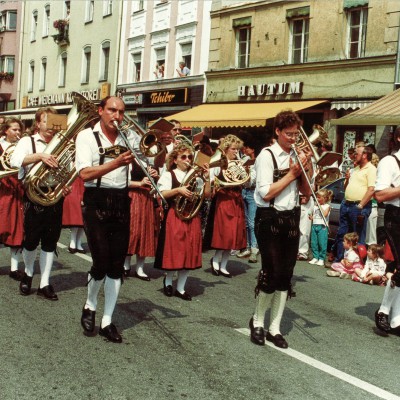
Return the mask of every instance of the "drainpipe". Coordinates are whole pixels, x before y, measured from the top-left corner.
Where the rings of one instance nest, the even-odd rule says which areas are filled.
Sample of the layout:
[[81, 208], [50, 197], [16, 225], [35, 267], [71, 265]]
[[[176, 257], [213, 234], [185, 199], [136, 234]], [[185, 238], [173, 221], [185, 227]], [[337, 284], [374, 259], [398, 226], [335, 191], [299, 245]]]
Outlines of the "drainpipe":
[[396, 64], [395, 68], [394, 85], [394, 90], [400, 88], [400, 78], [399, 74], [400, 66], [400, 14], [399, 12], [399, 17], [398, 36], [397, 47]]

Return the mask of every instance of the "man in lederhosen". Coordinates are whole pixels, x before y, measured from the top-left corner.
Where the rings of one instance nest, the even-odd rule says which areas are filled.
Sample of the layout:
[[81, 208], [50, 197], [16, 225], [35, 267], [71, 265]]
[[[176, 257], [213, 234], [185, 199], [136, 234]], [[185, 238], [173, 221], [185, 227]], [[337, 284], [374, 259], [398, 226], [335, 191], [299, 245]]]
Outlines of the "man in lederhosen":
[[[58, 240], [60, 236], [62, 223], [63, 197], [55, 205], [44, 206], [34, 203], [25, 194], [24, 199], [24, 223], [23, 256], [25, 267], [25, 273], [21, 280], [19, 288], [21, 295], [30, 295], [34, 270], [34, 264], [39, 243], [41, 247], [39, 261], [41, 277], [37, 294], [43, 298], [55, 301], [58, 297], [49, 281]], [[43, 152], [53, 137], [54, 131], [47, 129], [47, 115], [58, 112], [49, 106], [37, 110], [35, 117], [36, 126], [35, 133], [31, 136], [27, 136], [20, 139], [11, 157], [11, 166], [20, 168], [19, 178], [23, 179], [37, 162], [42, 162], [50, 168], [58, 168], [57, 159], [52, 155]], [[67, 195], [70, 191], [70, 187], [65, 187], [62, 194]]]
[[[299, 161], [297, 160], [292, 147], [296, 142], [301, 124], [300, 118], [293, 111], [281, 111], [275, 118], [274, 130], [278, 141], [268, 148], [264, 148], [256, 160], [256, 181], [255, 198], [257, 205], [255, 221], [255, 232], [261, 255], [262, 269], [259, 274], [256, 290], [256, 306], [254, 314], [249, 323], [252, 342], [259, 345], [265, 345], [265, 338], [279, 348], [287, 348], [288, 344], [281, 334], [280, 325], [287, 298], [291, 288], [291, 281], [296, 260], [299, 241], [299, 223], [300, 219], [299, 190], [306, 196], [310, 196], [311, 191], [300, 165], [300, 161], [306, 171], [310, 168], [310, 157], [299, 151]], [[271, 305], [271, 318], [268, 332], [264, 332], [264, 323], [265, 313]]]
[[130, 207], [127, 186], [129, 165], [133, 160], [133, 154], [125, 148], [125, 144], [115, 125], [121, 123], [123, 119], [125, 108], [124, 102], [118, 97], [107, 97], [100, 102], [99, 109], [100, 121], [93, 127], [79, 133], [76, 143], [76, 167], [79, 174], [85, 183], [85, 189], [83, 201], [83, 210], [84, 227], [93, 261], [93, 265], [88, 275], [88, 295], [82, 311], [81, 323], [85, 332], [90, 333], [94, 332], [98, 293], [104, 281], [105, 304], [99, 334], [110, 341], [118, 343], [122, 342], [122, 338], [112, 321], [112, 317], [121, 285], [129, 239]]

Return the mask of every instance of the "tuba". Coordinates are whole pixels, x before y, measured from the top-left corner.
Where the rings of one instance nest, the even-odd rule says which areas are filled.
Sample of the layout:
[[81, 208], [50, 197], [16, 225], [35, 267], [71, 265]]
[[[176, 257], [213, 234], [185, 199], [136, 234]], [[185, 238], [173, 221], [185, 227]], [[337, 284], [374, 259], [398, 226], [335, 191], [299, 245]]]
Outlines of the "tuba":
[[7, 149], [0, 155], [0, 179], [16, 174], [17, 174], [19, 169], [11, 167], [10, 159], [16, 145], [14, 142], [13, 144], [9, 145]]
[[302, 128], [300, 128], [300, 134], [297, 139], [295, 146], [297, 151], [302, 151], [311, 152], [313, 157], [314, 158], [319, 169], [319, 171], [315, 178], [315, 182], [316, 186], [324, 186], [341, 177], [339, 168], [330, 166], [337, 161], [341, 160], [342, 154], [330, 151], [324, 152], [320, 157], [315, 149], [315, 145], [319, 143], [324, 144], [330, 143], [329, 142], [327, 133], [320, 125], [314, 124], [312, 134], [308, 137]]
[[189, 220], [196, 216], [200, 209], [205, 197], [205, 185], [207, 181], [204, 176], [202, 166], [207, 160], [209, 164], [209, 168], [219, 167], [226, 168], [227, 164], [226, 157], [220, 149], [217, 149], [214, 155], [210, 158], [199, 150], [196, 154], [193, 165], [186, 175], [180, 186], [187, 186], [188, 190], [192, 192], [192, 196], [188, 198], [181, 195], [176, 196], [175, 201], [175, 211], [178, 217], [182, 220]]
[[29, 199], [35, 203], [44, 206], [50, 206], [55, 204], [60, 200], [64, 186], [71, 185], [77, 176], [77, 172], [75, 168], [75, 144], [74, 140], [78, 133], [91, 123], [99, 118], [97, 106], [83, 96], [76, 92], [72, 92], [73, 101], [73, 105], [68, 115], [67, 130], [57, 132], [45, 148], [44, 152], [53, 155], [57, 160], [58, 164], [58, 168], [51, 168], [42, 162], [37, 163], [29, 172], [24, 180], [25, 191]]

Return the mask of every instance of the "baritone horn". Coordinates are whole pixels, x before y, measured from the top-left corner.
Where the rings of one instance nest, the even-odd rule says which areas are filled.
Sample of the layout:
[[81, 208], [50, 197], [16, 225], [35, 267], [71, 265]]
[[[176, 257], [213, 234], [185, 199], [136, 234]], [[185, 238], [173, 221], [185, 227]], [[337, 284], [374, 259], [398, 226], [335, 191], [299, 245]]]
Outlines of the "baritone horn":
[[78, 174], [75, 167], [75, 144], [74, 140], [78, 133], [99, 118], [97, 107], [96, 105], [77, 92], [72, 92], [73, 104], [67, 118], [67, 129], [58, 131], [53, 137], [46, 147], [43, 153], [50, 154], [56, 158], [58, 164], [58, 168], [52, 168], [41, 162], [34, 165], [27, 175], [24, 182], [25, 191], [29, 199], [35, 203], [44, 206], [50, 206], [56, 204], [62, 196], [63, 188], [72, 184]]
[[18, 168], [14, 168], [12, 167], [10, 162], [11, 156], [13, 152], [15, 149], [16, 144], [12, 142], [7, 148], [0, 156], [0, 179], [13, 175], [17, 174], [19, 169]]

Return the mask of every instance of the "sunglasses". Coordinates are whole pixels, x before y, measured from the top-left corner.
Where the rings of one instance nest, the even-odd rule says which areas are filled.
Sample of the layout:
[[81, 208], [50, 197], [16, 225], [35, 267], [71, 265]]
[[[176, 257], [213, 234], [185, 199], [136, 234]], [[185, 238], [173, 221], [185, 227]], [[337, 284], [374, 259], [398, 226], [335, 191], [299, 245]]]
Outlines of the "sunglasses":
[[189, 155], [183, 154], [185, 155], [181, 155], [180, 158], [182, 160], [187, 160], [185, 159], [193, 160], [193, 155]]

